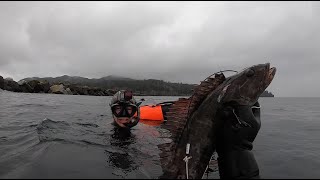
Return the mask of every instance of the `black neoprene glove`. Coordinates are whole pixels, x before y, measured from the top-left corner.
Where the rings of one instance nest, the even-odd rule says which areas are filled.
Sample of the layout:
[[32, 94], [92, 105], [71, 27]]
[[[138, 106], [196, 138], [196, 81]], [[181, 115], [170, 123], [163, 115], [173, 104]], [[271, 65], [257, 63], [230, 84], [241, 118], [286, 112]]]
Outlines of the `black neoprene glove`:
[[260, 106], [258, 102], [252, 106], [227, 106], [222, 109], [218, 114], [224, 123], [223, 123], [222, 127], [217, 132], [216, 150], [218, 154], [218, 161], [220, 178], [232, 178], [236, 179], [249, 178], [260, 178], [259, 173], [259, 169], [256, 161], [252, 152], [253, 145], [252, 144], [257, 135], [261, 125], [260, 116], [260, 108], [255, 108]]

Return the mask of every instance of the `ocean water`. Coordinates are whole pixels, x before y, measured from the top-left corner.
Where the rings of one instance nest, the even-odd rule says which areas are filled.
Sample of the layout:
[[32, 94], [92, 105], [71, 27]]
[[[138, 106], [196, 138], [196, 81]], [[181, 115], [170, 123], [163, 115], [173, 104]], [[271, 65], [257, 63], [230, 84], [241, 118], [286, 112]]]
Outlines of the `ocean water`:
[[[17, 93], [0, 91], [0, 178], [104, 178], [127, 179], [157, 179], [162, 173], [157, 145], [169, 141], [166, 137], [167, 131], [156, 126], [140, 123], [129, 131], [121, 131], [114, 128], [108, 103], [112, 97], [41, 94]], [[320, 154], [320, 98], [260, 98], [262, 127], [254, 143], [253, 152], [259, 165], [261, 178], [320, 178]], [[175, 100], [180, 97], [156, 96], [143, 96], [136, 99], [145, 98], [144, 104], [149, 104]], [[218, 174], [216, 172], [209, 174], [208, 178], [219, 178]]]

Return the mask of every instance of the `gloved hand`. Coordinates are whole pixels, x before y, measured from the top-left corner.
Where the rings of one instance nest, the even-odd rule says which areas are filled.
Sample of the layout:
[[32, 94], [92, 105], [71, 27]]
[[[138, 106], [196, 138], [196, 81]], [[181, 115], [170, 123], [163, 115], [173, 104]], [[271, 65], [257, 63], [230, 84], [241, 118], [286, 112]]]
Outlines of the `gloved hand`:
[[260, 116], [260, 108], [254, 108], [256, 107], [261, 107], [257, 101], [253, 106], [227, 106], [222, 108], [218, 113], [219, 118], [221, 118], [223, 122], [222, 128], [217, 131], [216, 138], [216, 150], [218, 154], [218, 162], [219, 168], [220, 178], [259, 178], [259, 169], [256, 161], [252, 152], [253, 145], [252, 144], [257, 135], [261, 125]]

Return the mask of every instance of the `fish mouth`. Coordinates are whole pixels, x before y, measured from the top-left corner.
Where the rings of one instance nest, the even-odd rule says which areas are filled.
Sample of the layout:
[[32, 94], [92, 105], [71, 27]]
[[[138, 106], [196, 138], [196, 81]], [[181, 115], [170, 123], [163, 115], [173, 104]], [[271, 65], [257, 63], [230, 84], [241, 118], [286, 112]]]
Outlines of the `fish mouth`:
[[271, 67], [270, 69], [270, 63], [265, 64], [267, 65], [266, 70], [267, 70], [266, 75], [266, 80], [265, 78], [266, 86], [267, 88], [269, 85], [272, 81], [276, 72], [276, 68], [275, 67]]

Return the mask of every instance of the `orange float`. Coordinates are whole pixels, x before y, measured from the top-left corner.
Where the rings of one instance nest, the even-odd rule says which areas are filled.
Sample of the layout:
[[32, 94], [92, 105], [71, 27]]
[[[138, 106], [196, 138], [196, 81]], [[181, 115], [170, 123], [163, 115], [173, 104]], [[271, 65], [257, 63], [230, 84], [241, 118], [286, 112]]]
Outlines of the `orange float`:
[[139, 107], [140, 109], [140, 120], [146, 120], [159, 121], [163, 121], [164, 119], [162, 110], [162, 106], [160, 105], [147, 105]]
[[[166, 121], [166, 112], [168, 111], [168, 107], [169, 107], [174, 103], [172, 102], [163, 102], [165, 103], [161, 103], [154, 105], [144, 105], [139, 107], [140, 114], [140, 118], [139, 122], [141, 122], [141, 123], [153, 126], [157, 126]], [[134, 115], [137, 116], [137, 113]]]

